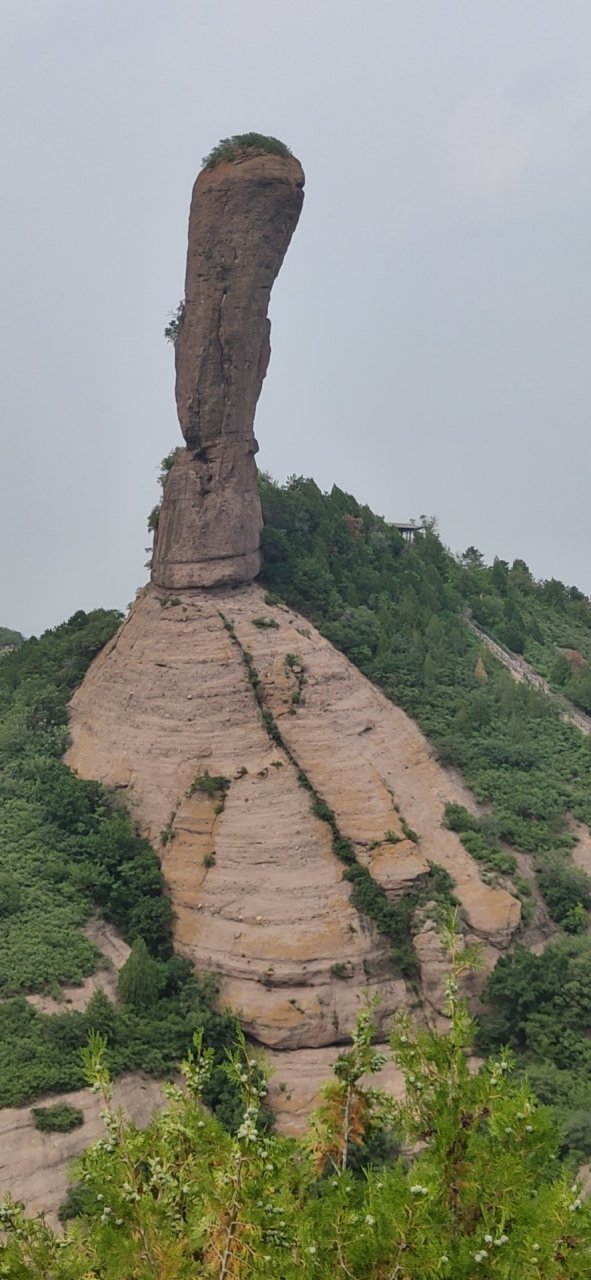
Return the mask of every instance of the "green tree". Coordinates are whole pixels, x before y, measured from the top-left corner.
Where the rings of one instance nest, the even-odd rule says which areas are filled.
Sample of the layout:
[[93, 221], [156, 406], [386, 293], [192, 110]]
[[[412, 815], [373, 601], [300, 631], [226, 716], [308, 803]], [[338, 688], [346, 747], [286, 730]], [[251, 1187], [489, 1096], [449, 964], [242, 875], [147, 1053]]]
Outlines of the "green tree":
[[135, 1010], [145, 1010], [151, 1008], [157, 1000], [162, 980], [160, 965], [150, 954], [142, 937], [138, 938], [134, 943], [129, 956], [119, 973], [118, 980], [118, 992], [123, 1003]]
[[6, 872], [0, 872], [0, 919], [12, 915], [20, 909], [22, 898], [20, 888], [16, 877]]
[[89, 1031], [100, 1033], [108, 1043], [115, 1037], [117, 1024], [117, 1013], [115, 1008], [104, 991], [98, 989], [92, 995], [86, 1007], [85, 1018]]
[[[448, 1034], [414, 1029], [407, 1018], [398, 1019], [392, 1037], [392, 1057], [405, 1076], [405, 1099], [384, 1109], [384, 1098], [360, 1073], [374, 1071], [382, 1059], [372, 1050], [367, 1017], [359, 1024], [353, 1049], [344, 1055], [304, 1144], [261, 1132], [258, 1123], [266, 1088], [260, 1062], [241, 1038], [225, 1069], [242, 1093], [243, 1119], [234, 1137], [228, 1135], [200, 1102], [213, 1068], [213, 1056], [199, 1037], [183, 1069], [185, 1087], [168, 1086], [168, 1106], [141, 1132], [113, 1107], [102, 1039], [95, 1036], [86, 1055], [89, 1077], [104, 1096], [108, 1139], [93, 1146], [79, 1161], [77, 1203], [83, 1217], [57, 1238], [42, 1217], [27, 1219], [21, 1206], [8, 1199], [0, 1212], [6, 1242], [0, 1248], [0, 1273], [19, 1280], [211, 1280], [457, 1280], [585, 1280], [591, 1268], [591, 1210], [557, 1161], [557, 1137], [546, 1109], [538, 1105], [527, 1084], [514, 1078], [508, 1051], [473, 1074], [467, 1061], [473, 1025], [458, 992], [458, 978], [472, 958], [460, 952], [452, 931], [453, 964], [448, 983]], [[349, 1167], [349, 1157], [381, 1110], [384, 1123], [393, 1122], [416, 1155], [356, 1177]]]

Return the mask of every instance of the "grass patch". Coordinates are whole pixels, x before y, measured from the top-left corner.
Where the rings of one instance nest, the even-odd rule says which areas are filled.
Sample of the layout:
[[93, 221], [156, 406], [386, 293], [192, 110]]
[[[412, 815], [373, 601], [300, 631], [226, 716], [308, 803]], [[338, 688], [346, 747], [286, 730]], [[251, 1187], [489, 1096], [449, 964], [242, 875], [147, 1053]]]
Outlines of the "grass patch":
[[252, 625], [260, 629], [279, 629], [279, 624], [275, 618], [262, 616], [252, 619]]

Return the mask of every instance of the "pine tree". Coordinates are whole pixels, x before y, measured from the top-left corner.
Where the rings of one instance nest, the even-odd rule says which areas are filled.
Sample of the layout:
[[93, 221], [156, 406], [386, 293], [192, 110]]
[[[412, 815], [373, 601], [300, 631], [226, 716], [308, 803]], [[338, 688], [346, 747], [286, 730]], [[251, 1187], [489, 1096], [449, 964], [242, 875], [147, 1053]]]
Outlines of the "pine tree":
[[119, 972], [118, 983], [118, 992], [122, 1002], [137, 1010], [144, 1010], [153, 1005], [158, 995], [161, 980], [159, 963], [150, 956], [144, 938], [137, 938], [133, 945], [129, 957]]

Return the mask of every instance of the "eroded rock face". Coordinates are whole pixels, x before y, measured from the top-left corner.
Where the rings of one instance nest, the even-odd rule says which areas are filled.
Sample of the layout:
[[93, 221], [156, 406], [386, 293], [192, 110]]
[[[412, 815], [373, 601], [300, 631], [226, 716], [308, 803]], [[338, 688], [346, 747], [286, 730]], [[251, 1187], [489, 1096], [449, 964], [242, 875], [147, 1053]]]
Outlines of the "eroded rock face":
[[[397, 898], [424, 877], [430, 860], [442, 864], [451, 874], [470, 936], [484, 942], [487, 968], [491, 968], [519, 923], [519, 905], [507, 891], [483, 884], [478, 866], [443, 822], [446, 801], [464, 801], [464, 794], [440, 766], [416, 724], [389, 702], [305, 620], [285, 607], [270, 607], [256, 583], [237, 589], [181, 593], [176, 604], [150, 586], [139, 599], [123, 627], [93, 663], [71, 704], [69, 763], [82, 774], [125, 789], [143, 831], [159, 851], [174, 907], [177, 948], [203, 970], [214, 970], [222, 976], [221, 995], [256, 1039], [278, 1050], [297, 1051], [342, 1043], [351, 1033], [366, 988], [378, 996], [384, 1031], [396, 1009], [414, 1004], [417, 999], [389, 964], [389, 947], [370, 919], [356, 911], [326, 824], [316, 816], [308, 790], [300, 784], [302, 771], [334, 813], [339, 830], [390, 898]], [[242, 655], [251, 653], [261, 699], [276, 723], [286, 750], [268, 735]], [[426, 992], [440, 980], [440, 953], [418, 950]], [[191, 785], [207, 772], [228, 779], [224, 803]], [[173, 838], [160, 847], [162, 828], [172, 830]], [[404, 826], [414, 828], [419, 842], [408, 839]]]
[[254, 414], [270, 356], [270, 323], [267, 316], [272, 286], [281, 266], [303, 204], [304, 173], [296, 158], [251, 151], [237, 159], [200, 172], [194, 187], [190, 214], [185, 299], [175, 347], [177, 412], [187, 448], [179, 452], [167, 481], [154, 548], [152, 580], [162, 588], [179, 589], [249, 581], [259, 572], [262, 521], [255, 464]]

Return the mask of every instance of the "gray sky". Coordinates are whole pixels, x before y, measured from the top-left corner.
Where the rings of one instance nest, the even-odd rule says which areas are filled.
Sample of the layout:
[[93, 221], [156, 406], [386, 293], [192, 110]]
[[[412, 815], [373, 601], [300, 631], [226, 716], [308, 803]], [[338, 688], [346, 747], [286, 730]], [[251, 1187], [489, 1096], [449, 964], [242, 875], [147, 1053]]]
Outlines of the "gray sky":
[[391, 519], [436, 513], [444, 539], [457, 551], [474, 542], [487, 556], [524, 557], [538, 577], [558, 576], [591, 592], [589, 473], [590, 469], [591, 351], [591, 4], [586, 0], [2, 0], [0, 8], [0, 142], [2, 185], [0, 256], [0, 428], [2, 436], [0, 623], [31, 633], [94, 605], [125, 607], [145, 578], [146, 516], [156, 498], [158, 460], [181, 439], [174, 408], [172, 350], [161, 336], [168, 313], [182, 296], [189, 196], [202, 157], [221, 136], [253, 129], [282, 137], [301, 159], [307, 176], [305, 209], [272, 298], [272, 358], [258, 413], [259, 463], [281, 479], [293, 472], [313, 475], [323, 488], [337, 483]]

